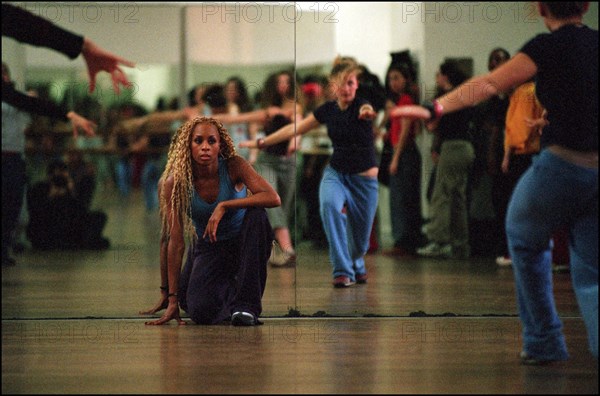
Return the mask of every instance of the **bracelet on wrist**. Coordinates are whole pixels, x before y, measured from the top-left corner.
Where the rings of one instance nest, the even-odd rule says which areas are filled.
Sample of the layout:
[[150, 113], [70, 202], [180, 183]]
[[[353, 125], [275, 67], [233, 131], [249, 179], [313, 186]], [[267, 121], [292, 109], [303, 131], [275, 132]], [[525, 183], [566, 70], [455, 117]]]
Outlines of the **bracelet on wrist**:
[[431, 115], [429, 119], [431, 121], [439, 119], [443, 114], [443, 106], [436, 100], [434, 100], [430, 102], [426, 102], [423, 106], [424, 107], [429, 111]]
[[177, 293], [169, 293], [167, 296], [168, 298], [171, 297], [177, 297]]
[[263, 149], [265, 146], [265, 139], [263, 138], [258, 138], [256, 141], [257, 148], [259, 149]]

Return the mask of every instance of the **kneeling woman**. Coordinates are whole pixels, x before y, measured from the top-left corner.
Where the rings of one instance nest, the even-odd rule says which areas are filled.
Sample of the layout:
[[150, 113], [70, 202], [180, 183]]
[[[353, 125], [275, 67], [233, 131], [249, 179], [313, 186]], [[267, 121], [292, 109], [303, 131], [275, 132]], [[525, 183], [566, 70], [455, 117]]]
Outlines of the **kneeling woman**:
[[[155, 308], [141, 313], [151, 314], [166, 308], [162, 318], [145, 324], [164, 324], [174, 319], [180, 324], [184, 324], [180, 317], [179, 306], [187, 312], [192, 320], [199, 324], [215, 324], [230, 320], [233, 325], [256, 325], [262, 310], [261, 300], [266, 282], [267, 262], [271, 252], [273, 233], [264, 208], [280, 206], [280, 198], [273, 188], [241, 157], [237, 155], [231, 139], [221, 123], [211, 118], [197, 117], [183, 124], [174, 136], [170, 146], [167, 165], [159, 183], [159, 192], [162, 226], [160, 257], [161, 265], [161, 298]], [[191, 241], [183, 271], [181, 265], [185, 249], [185, 236]]]

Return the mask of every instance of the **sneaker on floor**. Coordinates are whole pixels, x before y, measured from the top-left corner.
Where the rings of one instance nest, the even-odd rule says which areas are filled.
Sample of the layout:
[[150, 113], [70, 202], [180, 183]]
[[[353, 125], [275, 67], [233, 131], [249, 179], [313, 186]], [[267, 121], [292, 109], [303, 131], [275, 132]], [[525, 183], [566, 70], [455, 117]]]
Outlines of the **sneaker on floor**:
[[295, 266], [296, 262], [296, 252], [292, 249], [284, 251], [279, 244], [275, 241], [273, 241], [271, 254], [269, 258], [268, 263], [273, 267], [291, 267]]
[[256, 323], [256, 319], [254, 315], [248, 312], [242, 311], [238, 311], [233, 313], [231, 320], [231, 324], [234, 326], [254, 326]]
[[356, 282], [351, 280], [348, 276], [342, 276], [344, 275], [336, 277], [333, 281], [333, 286], [337, 288], [344, 288], [349, 287], [355, 284]]
[[499, 266], [510, 266], [512, 265], [512, 261], [510, 257], [506, 255], [502, 256], [500, 256], [496, 258], [496, 264]]
[[359, 284], [366, 284], [367, 282], [368, 276], [365, 272], [365, 274], [357, 274], [356, 277], [356, 283]]
[[295, 266], [296, 262], [296, 254], [292, 250], [287, 252], [281, 252], [277, 254], [272, 254], [269, 260], [269, 264], [273, 267], [291, 267]]
[[449, 244], [440, 244], [436, 242], [431, 242], [426, 246], [422, 248], [417, 249], [417, 254], [421, 256], [428, 257], [440, 257], [447, 258], [452, 257], [452, 246]]

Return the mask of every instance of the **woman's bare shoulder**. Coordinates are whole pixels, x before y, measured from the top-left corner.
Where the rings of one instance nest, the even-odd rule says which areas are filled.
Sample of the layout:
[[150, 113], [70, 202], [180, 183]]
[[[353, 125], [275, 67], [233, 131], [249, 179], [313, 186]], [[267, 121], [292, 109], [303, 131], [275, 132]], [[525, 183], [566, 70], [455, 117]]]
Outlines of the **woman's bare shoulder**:
[[174, 183], [174, 178], [173, 174], [170, 174], [166, 176], [161, 178], [160, 179], [158, 183], [159, 189], [163, 189], [164, 188], [167, 190], [172, 190]]
[[227, 160], [228, 169], [231, 171], [232, 170], [239, 170], [244, 168], [249, 165], [247, 161], [242, 157], [236, 154], [229, 158]]

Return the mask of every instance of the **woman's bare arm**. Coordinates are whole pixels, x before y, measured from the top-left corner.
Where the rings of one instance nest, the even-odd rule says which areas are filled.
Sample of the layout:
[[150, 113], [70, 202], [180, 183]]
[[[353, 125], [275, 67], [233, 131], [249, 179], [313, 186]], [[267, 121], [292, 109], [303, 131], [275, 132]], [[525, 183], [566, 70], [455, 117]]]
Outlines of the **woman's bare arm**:
[[184, 233], [180, 214], [173, 212], [170, 198], [173, 193], [173, 177], [170, 177], [165, 180], [164, 186], [167, 202], [166, 208], [170, 230], [166, 248], [167, 264], [168, 290], [168, 304], [167, 309], [161, 318], [155, 321], [147, 322], [145, 324], [154, 325], [162, 325], [174, 319], [180, 324], [186, 324], [181, 318], [179, 311], [179, 306], [177, 293], [178, 289], [179, 276], [181, 271], [181, 265], [185, 248]]

